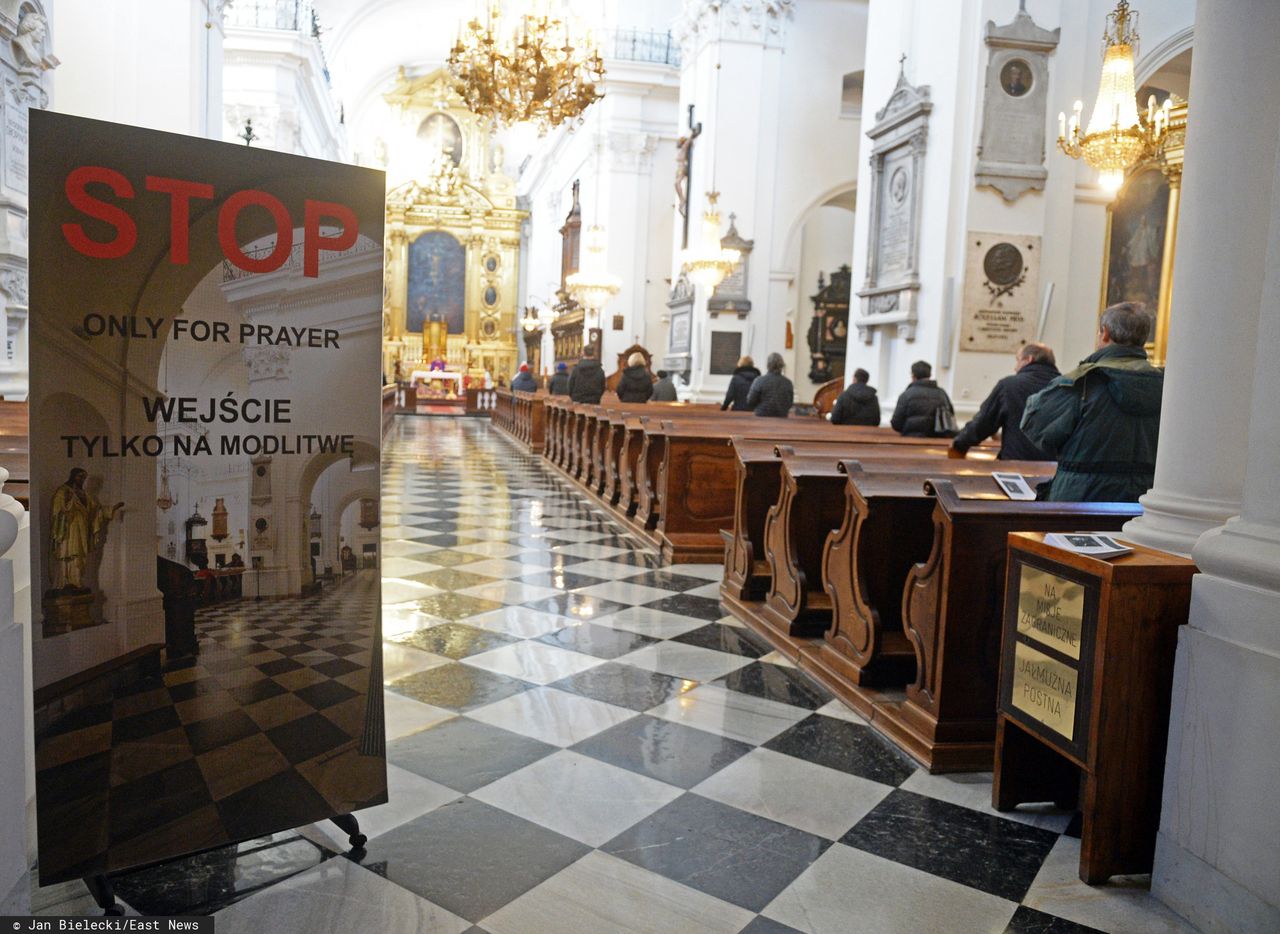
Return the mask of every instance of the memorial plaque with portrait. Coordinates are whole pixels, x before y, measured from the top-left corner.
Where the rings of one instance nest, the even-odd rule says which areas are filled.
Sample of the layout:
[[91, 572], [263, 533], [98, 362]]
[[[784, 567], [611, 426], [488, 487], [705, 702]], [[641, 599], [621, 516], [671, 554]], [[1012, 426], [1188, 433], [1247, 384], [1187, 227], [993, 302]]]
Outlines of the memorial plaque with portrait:
[[1169, 184], [1162, 171], [1154, 165], [1130, 176], [1109, 208], [1109, 231], [1106, 259], [1103, 308], [1124, 301], [1145, 302], [1150, 313], [1155, 312], [1160, 300], [1165, 236], [1169, 220]]

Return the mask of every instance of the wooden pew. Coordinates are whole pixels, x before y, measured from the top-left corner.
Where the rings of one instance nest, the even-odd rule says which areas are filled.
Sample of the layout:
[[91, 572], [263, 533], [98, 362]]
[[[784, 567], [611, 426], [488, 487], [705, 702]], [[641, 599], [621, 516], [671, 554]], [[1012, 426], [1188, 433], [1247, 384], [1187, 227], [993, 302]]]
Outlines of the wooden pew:
[[[771, 576], [764, 536], [766, 520], [770, 509], [777, 503], [781, 487], [782, 453], [787, 452], [802, 454], [832, 454], [838, 459], [857, 457], [862, 459], [903, 456], [903, 452], [923, 456], [933, 456], [944, 463], [951, 443], [946, 439], [897, 438], [851, 446], [849, 442], [797, 441], [778, 443], [735, 436], [731, 441], [734, 449], [736, 471], [733, 527], [722, 533], [725, 540], [725, 573], [722, 583], [722, 596], [739, 601], [761, 601], [769, 591]], [[999, 449], [997, 445], [983, 444], [970, 449], [969, 458], [975, 461], [994, 461]]]
[[[1053, 467], [1039, 462], [976, 462], [924, 456], [885, 456], [882, 450], [875, 459], [869, 456], [835, 462], [832, 458], [783, 453], [782, 480], [777, 504], [769, 511], [765, 534], [771, 581], [770, 590], [758, 613], [764, 626], [786, 636], [823, 635], [835, 624], [835, 608], [828, 582], [824, 580], [824, 551], [829, 538], [843, 525], [850, 471], [856, 473], [858, 480], [915, 480], [919, 496], [926, 495], [921, 487], [926, 477], [943, 475], [966, 482], [972, 477], [980, 491], [994, 495], [999, 489], [990, 477], [992, 471], [1006, 469], [1027, 474]], [[882, 549], [890, 544], [870, 542], [870, 546]]]
[[0, 466], [9, 472], [2, 491], [13, 496], [25, 508], [30, 508], [29, 425], [28, 402], [0, 400]]
[[1141, 505], [1128, 503], [1060, 503], [962, 499], [954, 481], [932, 478], [925, 490], [934, 494], [932, 547], [927, 557], [910, 569], [902, 597], [902, 614], [906, 634], [915, 653], [917, 673], [903, 700], [876, 707], [876, 726], [933, 772], [969, 769], [988, 770], [993, 766], [998, 671], [1008, 534], [1012, 531], [1115, 531], [1142, 512]]
[[514, 391], [507, 389], [496, 389], [495, 394], [495, 406], [492, 418], [493, 423], [500, 431], [528, 448], [533, 453], [541, 455], [545, 441], [545, 403], [548, 397], [542, 394]]
[[[822, 580], [831, 600], [833, 622], [812, 660], [834, 685], [876, 687], [905, 684], [915, 676], [915, 653], [901, 625], [902, 591], [910, 568], [927, 557], [932, 544], [932, 497], [923, 487], [930, 474], [929, 465], [904, 473], [871, 473], [857, 462], [844, 462], [841, 467], [847, 475], [843, 516], [840, 526], [827, 538], [823, 555]], [[963, 472], [949, 474], [959, 494], [967, 498], [1006, 500], [989, 473], [1005, 467], [1023, 473], [1032, 485], [1052, 475], [1055, 466], [1050, 462], [990, 462], [985, 465], [960, 461], [947, 461]], [[845, 689], [840, 696], [865, 715], [870, 713], [865, 698]], [[934, 476], [947, 473], [933, 464]]]

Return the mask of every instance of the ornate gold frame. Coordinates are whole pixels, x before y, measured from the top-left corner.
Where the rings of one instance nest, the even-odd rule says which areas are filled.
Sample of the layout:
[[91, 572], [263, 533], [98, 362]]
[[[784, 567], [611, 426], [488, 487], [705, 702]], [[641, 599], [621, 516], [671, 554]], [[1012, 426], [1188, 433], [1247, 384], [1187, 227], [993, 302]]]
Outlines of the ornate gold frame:
[[[1187, 102], [1175, 97], [1171, 113], [1169, 136], [1159, 155], [1134, 166], [1126, 175], [1126, 186], [1129, 179], [1154, 165], [1158, 165], [1168, 181], [1169, 195], [1165, 233], [1162, 255], [1159, 294], [1155, 316], [1155, 334], [1146, 347], [1153, 365], [1164, 367], [1166, 362], [1172, 291], [1172, 276], [1177, 244], [1177, 232], [1187, 116]], [[1114, 201], [1107, 205], [1098, 315], [1106, 308], [1111, 252], [1113, 213]]]

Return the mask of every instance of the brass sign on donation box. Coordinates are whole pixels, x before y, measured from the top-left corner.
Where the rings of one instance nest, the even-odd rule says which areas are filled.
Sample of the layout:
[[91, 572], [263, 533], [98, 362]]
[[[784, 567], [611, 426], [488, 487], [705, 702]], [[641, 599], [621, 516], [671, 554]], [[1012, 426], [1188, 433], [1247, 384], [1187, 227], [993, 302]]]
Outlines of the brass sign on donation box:
[[1084, 587], [1077, 583], [1028, 565], [1021, 565], [1019, 582], [1017, 629], [1019, 634], [1051, 647], [1074, 659], [1080, 659], [1080, 642], [1084, 612]]
[[1019, 641], [1014, 648], [1014, 667], [1011, 699], [1014, 707], [1071, 741], [1074, 737], [1074, 725], [1078, 679], [1078, 670], [1053, 659]]

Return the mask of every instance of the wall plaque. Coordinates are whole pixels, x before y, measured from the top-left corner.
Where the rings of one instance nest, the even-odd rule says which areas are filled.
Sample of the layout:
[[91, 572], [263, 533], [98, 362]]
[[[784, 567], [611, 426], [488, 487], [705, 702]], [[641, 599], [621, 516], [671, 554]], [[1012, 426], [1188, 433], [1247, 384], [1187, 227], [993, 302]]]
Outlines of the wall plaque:
[[1015, 643], [1012, 694], [1012, 705], [1070, 742], [1073, 738], [1078, 680], [1078, 669], [1056, 660], [1032, 648], [1024, 642]]
[[722, 247], [739, 251], [740, 259], [729, 274], [714, 290], [707, 302], [707, 309], [713, 316], [721, 312], [736, 312], [740, 317], [744, 317], [751, 307], [748, 291], [750, 260], [754, 240], [743, 238], [736, 228], [736, 215], [730, 213], [730, 226], [722, 240]]
[[1027, 190], [1042, 190], [1047, 173], [1044, 163], [1047, 89], [1049, 76], [1048, 57], [1058, 44], [1060, 29], [1048, 30], [1038, 27], [1026, 11], [1024, 0], [1012, 22], [1002, 27], [989, 20], [986, 27], [986, 43], [989, 49], [984, 91], [983, 120], [975, 178], [977, 185], [995, 187], [1007, 201], [1014, 201]]
[[875, 326], [893, 327], [898, 337], [914, 340], [919, 287], [919, 234], [922, 198], [923, 161], [926, 148], [928, 116], [932, 108], [929, 86], [911, 86], [903, 70], [886, 106], [876, 113], [876, 124], [866, 131], [873, 144], [871, 157], [872, 183], [866, 280], [858, 295], [862, 302], [861, 315], [855, 322], [860, 339], [870, 344]]
[[1013, 353], [1035, 337], [1038, 313], [1040, 237], [1031, 236], [1010, 236], [987, 233], [970, 233], [967, 252], [963, 308], [959, 349], [963, 351]]
[[731, 375], [736, 367], [741, 355], [742, 333], [737, 331], [712, 331], [710, 337], [710, 350], [709, 373], [713, 375]]
[[670, 312], [667, 349], [663, 359], [663, 368], [687, 375], [691, 367], [693, 287], [682, 271], [674, 283], [666, 304]]
[[1033, 640], [1053, 648], [1074, 659], [1079, 659], [1084, 612], [1084, 588], [1078, 583], [1029, 565], [1022, 565], [1019, 582], [1017, 632]]
[[4, 106], [4, 180], [6, 185], [15, 190], [24, 193], [28, 191], [27, 156], [29, 125], [29, 112], [25, 103], [6, 102]]

